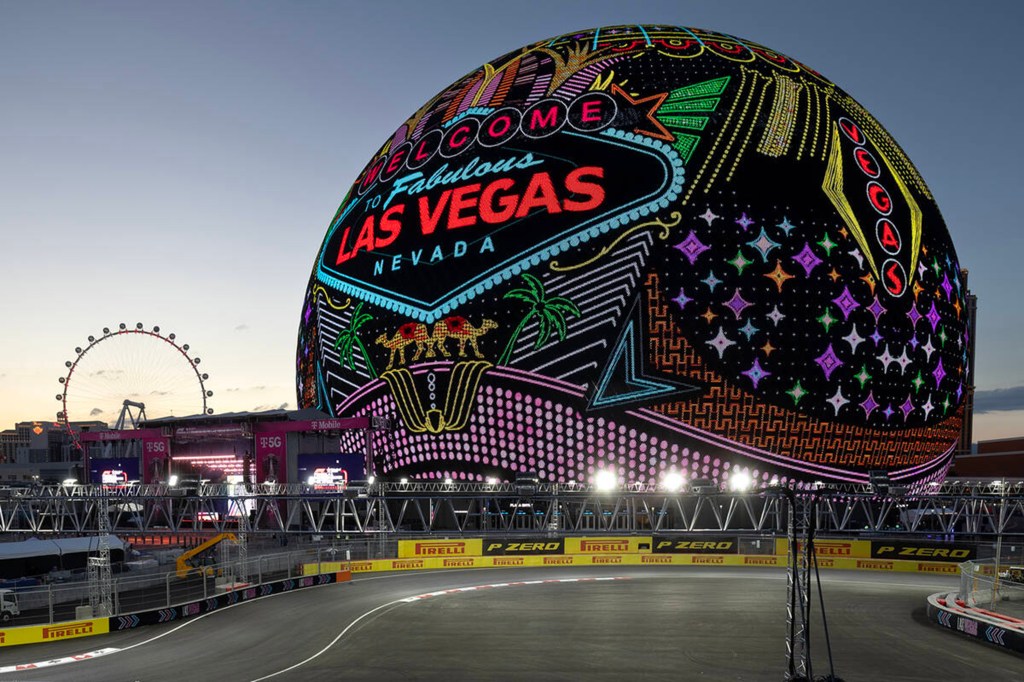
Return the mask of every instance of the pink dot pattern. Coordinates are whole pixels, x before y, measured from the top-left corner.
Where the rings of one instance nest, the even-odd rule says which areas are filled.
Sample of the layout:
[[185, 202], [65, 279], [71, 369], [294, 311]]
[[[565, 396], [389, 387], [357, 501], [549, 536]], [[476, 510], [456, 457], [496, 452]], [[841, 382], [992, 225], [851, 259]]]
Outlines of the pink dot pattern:
[[[590, 483], [599, 470], [613, 470], [621, 483], [657, 484], [669, 470], [689, 477], [728, 481], [732, 463], [648, 434], [605, 417], [585, 415], [561, 403], [534, 396], [525, 391], [483, 385], [467, 426], [461, 431], [436, 434], [408, 432], [401, 428], [390, 434], [374, 433], [373, 452], [382, 474], [412, 466], [418, 479], [481, 482], [493, 474], [510, 481], [519, 472], [536, 473], [542, 481]], [[394, 414], [397, 410], [390, 395], [384, 395], [372, 401], [355, 416]], [[363, 449], [362, 434], [343, 431], [342, 450], [358, 451]], [[771, 474], [756, 468], [740, 467], [758, 484], [767, 484]]]

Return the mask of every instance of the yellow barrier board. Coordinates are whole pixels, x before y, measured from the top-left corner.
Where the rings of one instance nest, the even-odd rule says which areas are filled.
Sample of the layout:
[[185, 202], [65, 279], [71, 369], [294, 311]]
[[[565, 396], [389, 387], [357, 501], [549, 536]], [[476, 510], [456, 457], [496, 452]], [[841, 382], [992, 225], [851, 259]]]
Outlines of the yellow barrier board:
[[[412, 559], [389, 559], [354, 561], [347, 565], [352, 574], [385, 571], [488, 568], [612, 565], [634, 566], [641, 565], [785, 567], [787, 567], [787, 555], [688, 554], [631, 554], [586, 554], [526, 556], [453, 557]], [[847, 557], [817, 557], [818, 568], [894, 572], [916, 572], [958, 575], [960, 564], [943, 562], [871, 559]], [[339, 562], [324, 562], [303, 565], [303, 575], [315, 575], [318, 569], [324, 572], [345, 571], [346, 564]]]
[[565, 538], [565, 554], [571, 555], [582, 554], [635, 554], [642, 551], [651, 552], [652, 540], [650, 536], [645, 537], [625, 536], [623, 537], [609, 537], [581, 538], [569, 537]]
[[[871, 558], [871, 542], [864, 540], [833, 540], [815, 540], [815, 553], [817, 557], [851, 558]], [[776, 554], [785, 556], [789, 550], [789, 542], [785, 539], [776, 539]], [[798, 546], [802, 552], [802, 542]]]
[[16, 627], [0, 630], [0, 646], [8, 646], [55, 641], [109, 633], [109, 619], [102, 618], [48, 625]]
[[398, 558], [456, 557], [470, 557], [482, 555], [482, 539], [476, 538], [471, 539], [419, 540], [399, 540]]

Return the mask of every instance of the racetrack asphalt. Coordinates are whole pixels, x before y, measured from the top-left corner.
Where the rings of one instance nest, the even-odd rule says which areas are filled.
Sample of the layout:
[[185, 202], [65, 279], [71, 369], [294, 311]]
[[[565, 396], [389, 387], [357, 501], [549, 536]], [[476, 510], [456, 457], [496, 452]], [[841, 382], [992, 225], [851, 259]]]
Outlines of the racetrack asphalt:
[[[191, 680], [651, 680], [782, 680], [786, 667], [786, 573], [781, 569], [676, 566], [491, 569], [361, 575], [346, 583], [299, 590], [243, 603], [188, 620], [84, 639], [0, 649], [0, 667], [44, 661], [106, 649], [118, 650], [94, 659], [0, 675], [2, 680], [168, 681]], [[829, 571], [821, 575], [836, 676], [848, 680], [928, 680], [961, 679], [1016, 682], [1024, 681], [1024, 658], [968, 639], [925, 621], [925, 597], [935, 592], [956, 590], [955, 576]], [[815, 615], [811, 643], [815, 676], [830, 673], [820, 616]], [[815, 589], [814, 610], [820, 613]]]

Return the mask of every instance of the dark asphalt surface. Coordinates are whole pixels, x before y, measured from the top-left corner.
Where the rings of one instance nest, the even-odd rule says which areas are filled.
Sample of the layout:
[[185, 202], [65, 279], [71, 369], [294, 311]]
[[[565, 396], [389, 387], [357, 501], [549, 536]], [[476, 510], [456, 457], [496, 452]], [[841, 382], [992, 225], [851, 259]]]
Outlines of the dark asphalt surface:
[[[477, 570], [372, 575], [355, 578], [351, 583], [307, 589], [248, 602], [195, 619], [92, 638], [0, 650], [0, 666], [35, 662], [112, 647], [121, 651], [100, 658], [0, 676], [1, 680], [177, 681], [183, 680], [370, 680], [781, 680], [785, 667], [785, 572], [777, 569], [621, 566]], [[1024, 657], [985, 646], [926, 623], [923, 616], [926, 595], [956, 587], [956, 578], [945, 576], [829, 571], [822, 575], [836, 674], [846, 680], [970, 680], [1023, 682]], [[399, 600], [433, 591], [515, 581], [546, 581], [541, 583], [465, 591], [406, 602]], [[814, 675], [828, 673], [822, 629], [818, 622], [813, 631]], [[572, 582], [545, 582], [588, 577], [625, 579]]]

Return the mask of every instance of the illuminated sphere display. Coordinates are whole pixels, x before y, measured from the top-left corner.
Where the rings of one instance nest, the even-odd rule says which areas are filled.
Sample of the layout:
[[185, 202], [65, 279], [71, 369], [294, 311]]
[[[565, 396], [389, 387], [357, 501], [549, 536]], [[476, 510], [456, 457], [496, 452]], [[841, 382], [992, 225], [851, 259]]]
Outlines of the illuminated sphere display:
[[[613, 471], [620, 482], [653, 483], [670, 476], [765, 482], [867, 481], [869, 470], [886, 469], [894, 481], [917, 484], [944, 476], [961, 430], [968, 347], [965, 283], [946, 226], [923, 179], [895, 141], [863, 107], [818, 72], [782, 54], [736, 37], [681, 27], [619, 26], [568, 34], [521, 48], [482, 66], [438, 93], [387, 138], [340, 203], [316, 257], [303, 307], [297, 353], [298, 404], [341, 416], [395, 416], [396, 430], [373, 435], [376, 474], [469, 481], [534, 472], [543, 480], [591, 482], [600, 471]], [[362, 436], [343, 436], [345, 449], [363, 450]]]

